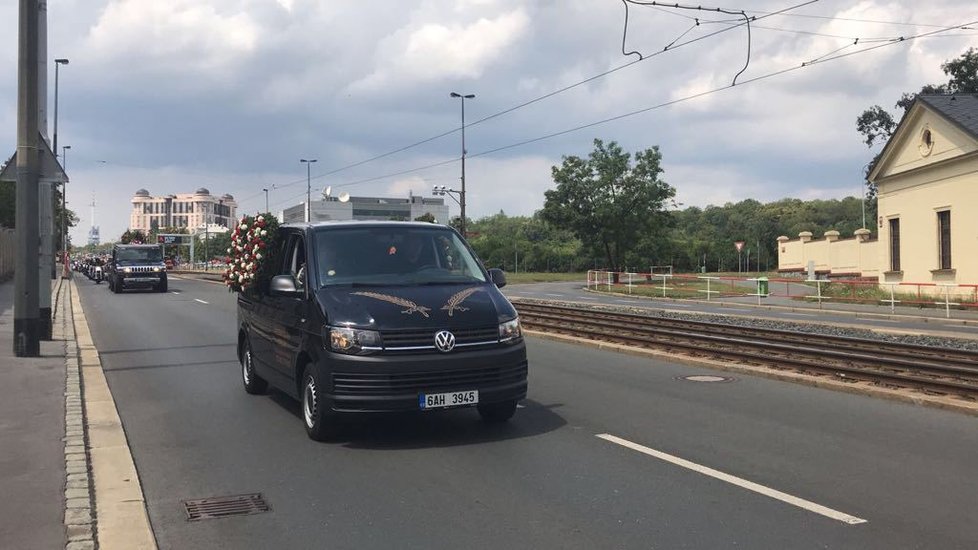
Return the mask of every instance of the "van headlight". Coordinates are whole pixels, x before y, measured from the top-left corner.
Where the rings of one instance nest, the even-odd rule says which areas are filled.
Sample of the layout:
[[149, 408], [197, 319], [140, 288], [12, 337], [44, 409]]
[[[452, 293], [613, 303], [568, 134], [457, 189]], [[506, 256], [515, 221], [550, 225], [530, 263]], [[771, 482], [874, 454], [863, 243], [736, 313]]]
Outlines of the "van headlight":
[[521, 340], [522, 336], [520, 323], [518, 317], [517, 317], [509, 321], [499, 324], [498, 330], [499, 340], [502, 343], [515, 343]]
[[326, 326], [325, 331], [325, 339], [329, 349], [335, 352], [356, 355], [364, 355], [381, 351], [382, 347], [380, 333], [376, 331], [364, 330], [342, 327]]

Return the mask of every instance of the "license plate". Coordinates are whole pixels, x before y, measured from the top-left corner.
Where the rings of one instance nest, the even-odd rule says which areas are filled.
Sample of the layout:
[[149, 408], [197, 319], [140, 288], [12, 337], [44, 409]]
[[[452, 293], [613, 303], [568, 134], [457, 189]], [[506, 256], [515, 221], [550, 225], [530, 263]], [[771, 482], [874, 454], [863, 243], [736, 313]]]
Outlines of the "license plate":
[[419, 394], [419, 401], [420, 409], [424, 410], [441, 408], [445, 408], [477, 404], [479, 400], [479, 392], [476, 390], [465, 391], [433, 394]]

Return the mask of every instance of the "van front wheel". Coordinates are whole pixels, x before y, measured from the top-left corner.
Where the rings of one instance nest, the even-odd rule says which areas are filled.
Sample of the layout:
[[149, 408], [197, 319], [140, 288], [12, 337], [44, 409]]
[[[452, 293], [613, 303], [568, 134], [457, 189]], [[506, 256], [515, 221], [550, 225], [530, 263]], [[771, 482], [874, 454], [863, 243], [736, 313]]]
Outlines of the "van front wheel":
[[490, 423], [500, 423], [508, 421], [515, 413], [517, 406], [517, 400], [511, 400], [502, 402], [477, 405], [478, 411], [483, 421]]
[[322, 398], [323, 389], [314, 367], [310, 364], [305, 373], [302, 386], [301, 405], [303, 422], [308, 436], [315, 441], [327, 441], [336, 435], [336, 414], [329, 410], [327, 405]]

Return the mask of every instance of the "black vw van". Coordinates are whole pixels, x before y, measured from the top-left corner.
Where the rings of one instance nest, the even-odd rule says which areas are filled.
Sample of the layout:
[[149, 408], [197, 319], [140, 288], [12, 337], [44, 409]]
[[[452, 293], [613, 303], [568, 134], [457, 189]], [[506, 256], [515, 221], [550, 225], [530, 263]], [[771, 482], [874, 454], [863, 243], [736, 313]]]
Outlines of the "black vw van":
[[269, 383], [301, 401], [303, 421], [311, 439], [326, 440], [335, 432], [337, 417], [342, 413], [425, 411], [474, 406], [486, 422], [502, 422], [511, 418], [527, 391], [527, 358], [519, 320], [513, 305], [497, 290], [506, 284], [502, 270], [486, 270], [459, 234], [447, 226], [416, 222], [349, 222], [282, 225], [263, 277], [238, 295], [238, 352], [245, 391], [254, 394], [265, 392]]

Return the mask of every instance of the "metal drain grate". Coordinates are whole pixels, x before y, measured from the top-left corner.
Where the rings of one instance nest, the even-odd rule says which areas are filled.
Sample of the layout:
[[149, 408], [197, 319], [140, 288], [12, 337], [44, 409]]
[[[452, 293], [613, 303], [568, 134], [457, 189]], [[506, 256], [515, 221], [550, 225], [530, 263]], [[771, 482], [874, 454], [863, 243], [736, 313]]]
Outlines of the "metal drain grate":
[[269, 511], [269, 507], [260, 493], [183, 501], [187, 515], [188, 521], [195, 521], [233, 516], [257, 514]]

